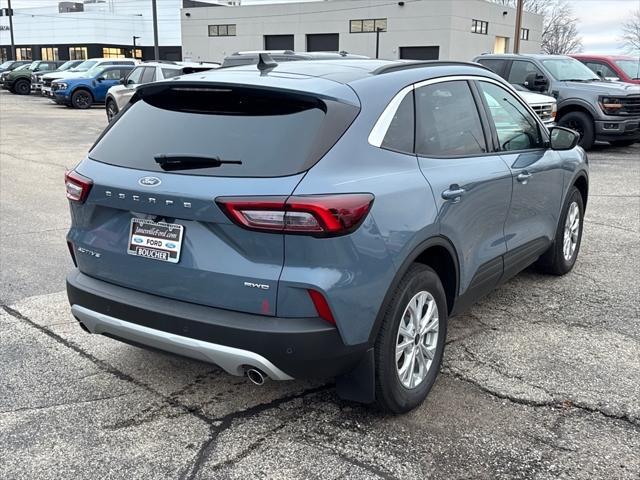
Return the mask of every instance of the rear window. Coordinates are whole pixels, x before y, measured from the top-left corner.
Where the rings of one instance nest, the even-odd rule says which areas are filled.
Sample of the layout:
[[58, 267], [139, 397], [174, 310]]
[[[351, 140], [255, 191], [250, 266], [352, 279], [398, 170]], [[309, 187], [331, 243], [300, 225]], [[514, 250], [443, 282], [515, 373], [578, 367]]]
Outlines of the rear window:
[[356, 107], [318, 99], [312, 96], [245, 88], [222, 88], [195, 86], [151, 86], [141, 92], [142, 98], [134, 102], [120, 118], [108, 128], [89, 154], [91, 159], [114, 165], [136, 169], [159, 172], [163, 171], [154, 159], [159, 154], [217, 157], [221, 160], [241, 161], [243, 164], [224, 164], [218, 167], [178, 170], [171, 173], [197, 175], [251, 177], [271, 177], [295, 174], [308, 169], [329, 150], [353, 120], [358, 111]]

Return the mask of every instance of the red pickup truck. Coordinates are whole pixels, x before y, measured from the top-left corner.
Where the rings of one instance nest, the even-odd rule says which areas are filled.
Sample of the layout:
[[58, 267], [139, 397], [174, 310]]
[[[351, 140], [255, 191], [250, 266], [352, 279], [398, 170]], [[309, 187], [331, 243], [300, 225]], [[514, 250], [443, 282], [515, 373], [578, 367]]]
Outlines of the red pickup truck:
[[631, 56], [598, 55], [580, 54], [573, 54], [572, 57], [583, 63], [598, 75], [608, 80], [617, 80], [630, 83], [640, 84], [640, 58]]

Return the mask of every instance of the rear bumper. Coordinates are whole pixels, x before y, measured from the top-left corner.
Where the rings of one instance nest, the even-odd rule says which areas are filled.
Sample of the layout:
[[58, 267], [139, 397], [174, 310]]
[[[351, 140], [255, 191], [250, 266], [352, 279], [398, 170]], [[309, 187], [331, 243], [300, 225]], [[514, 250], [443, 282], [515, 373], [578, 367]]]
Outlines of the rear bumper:
[[336, 328], [317, 318], [281, 318], [247, 314], [198, 305], [148, 294], [114, 285], [82, 274], [76, 268], [67, 278], [67, 292], [74, 316], [92, 333], [103, 334], [129, 343], [158, 349], [216, 364], [232, 375], [243, 375], [247, 367], [259, 368], [272, 378], [278, 380], [297, 378], [324, 378], [337, 376], [351, 371], [366, 351], [368, 345], [345, 346]]
[[627, 140], [640, 140], [640, 118], [634, 118], [630, 119], [612, 120], [600, 121], [596, 121], [595, 126], [596, 140], [604, 141]]

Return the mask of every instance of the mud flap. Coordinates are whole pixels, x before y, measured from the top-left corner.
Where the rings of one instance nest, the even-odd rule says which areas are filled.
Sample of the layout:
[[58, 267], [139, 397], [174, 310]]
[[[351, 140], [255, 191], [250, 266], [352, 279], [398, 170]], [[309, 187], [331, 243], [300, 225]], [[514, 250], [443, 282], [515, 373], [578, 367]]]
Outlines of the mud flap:
[[373, 403], [375, 400], [375, 368], [374, 351], [371, 347], [364, 354], [361, 360], [352, 371], [336, 378], [336, 388], [338, 396], [342, 399], [361, 403]]

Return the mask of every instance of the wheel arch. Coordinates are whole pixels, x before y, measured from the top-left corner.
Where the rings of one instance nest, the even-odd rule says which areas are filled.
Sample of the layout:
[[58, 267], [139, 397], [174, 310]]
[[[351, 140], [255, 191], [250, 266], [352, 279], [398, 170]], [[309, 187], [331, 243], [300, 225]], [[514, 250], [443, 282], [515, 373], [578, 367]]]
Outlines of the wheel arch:
[[586, 173], [580, 172], [573, 181], [572, 184], [574, 186], [578, 189], [581, 195], [583, 203], [583, 207], [586, 211], [588, 196], [589, 185], [588, 187], [588, 179]]
[[383, 318], [395, 289], [412, 264], [418, 263], [431, 267], [438, 275], [443, 285], [445, 292], [449, 314], [453, 311], [458, 294], [460, 273], [458, 255], [451, 241], [443, 236], [435, 236], [427, 239], [418, 244], [404, 260], [394, 277], [386, 293], [378, 313], [372, 330], [369, 337], [369, 342], [375, 342]]
[[570, 101], [561, 102], [558, 106], [557, 118], [559, 120], [568, 113], [575, 112], [581, 112], [587, 114], [591, 119], [593, 123], [597, 115], [591, 106], [587, 104], [580, 101], [572, 100]]
[[73, 88], [70, 93], [70, 97], [71, 97], [76, 93], [79, 91], [86, 91], [91, 97], [93, 103], [95, 100], [93, 93], [90, 88], [85, 85], [80, 85]]

